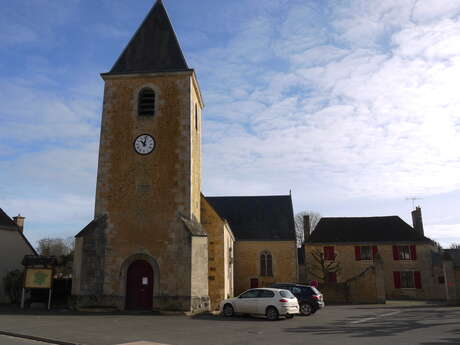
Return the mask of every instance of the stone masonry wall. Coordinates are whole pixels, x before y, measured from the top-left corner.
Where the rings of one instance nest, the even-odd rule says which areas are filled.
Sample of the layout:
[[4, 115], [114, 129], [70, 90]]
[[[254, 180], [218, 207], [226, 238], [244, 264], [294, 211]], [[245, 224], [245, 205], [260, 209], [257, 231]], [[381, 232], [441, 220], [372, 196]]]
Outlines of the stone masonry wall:
[[[338, 244], [333, 244], [327, 243], [323, 244], [307, 244], [305, 248], [306, 252], [307, 272], [308, 279], [314, 279], [308, 272], [309, 266], [311, 268], [314, 261], [311, 254], [313, 250], [318, 249], [323, 251], [324, 246], [334, 246], [337, 256], [336, 260], [340, 262], [341, 270], [337, 275], [338, 282], [342, 282], [360, 273], [367, 267], [374, 264], [374, 260], [355, 260], [355, 245], [377, 245], [379, 254], [383, 263], [386, 299], [441, 299], [439, 290], [443, 291], [444, 287], [438, 283], [438, 269], [432, 265], [431, 252], [436, 250], [431, 244], [421, 243], [417, 243], [416, 247], [417, 255], [417, 260], [393, 260], [393, 244], [398, 245], [410, 245], [415, 243], [376, 243]], [[396, 289], [394, 283], [393, 272], [396, 271], [420, 271], [422, 280], [422, 289]]]
[[[192, 275], [207, 279], [207, 267], [192, 270], [192, 241], [190, 233], [181, 221], [180, 216], [190, 219], [194, 217], [199, 223], [199, 211], [195, 210], [200, 200], [193, 191], [199, 190], [199, 179], [193, 177], [200, 169], [200, 150], [192, 147], [192, 92], [194, 74], [190, 72], [145, 75], [105, 76], [105, 89], [97, 182], [95, 216], [107, 215], [106, 240], [104, 263], [103, 296], [109, 302], [123, 309], [125, 288], [122, 265], [134, 255], [142, 255], [156, 263], [158, 267], [156, 287], [154, 291], [154, 309], [190, 310], [192, 292], [191, 279]], [[137, 115], [138, 92], [145, 87], [151, 87], [156, 93], [155, 117], [144, 117]], [[150, 134], [155, 138], [156, 148], [152, 154], [145, 156], [134, 153], [133, 143], [136, 137], [143, 134]], [[93, 288], [89, 293], [98, 294]], [[89, 279], [83, 275], [82, 281]]]
[[[235, 296], [250, 288], [250, 279], [255, 278], [259, 280], [259, 287], [267, 286], [273, 283], [280, 282], [296, 282], [298, 278], [297, 269], [297, 249], [295, 241], [236, 241], [235, 246]], [[260, 254], [264, 251], [268, 251], [272, 254], [273, 266], [273, 277], [260, 276]]]

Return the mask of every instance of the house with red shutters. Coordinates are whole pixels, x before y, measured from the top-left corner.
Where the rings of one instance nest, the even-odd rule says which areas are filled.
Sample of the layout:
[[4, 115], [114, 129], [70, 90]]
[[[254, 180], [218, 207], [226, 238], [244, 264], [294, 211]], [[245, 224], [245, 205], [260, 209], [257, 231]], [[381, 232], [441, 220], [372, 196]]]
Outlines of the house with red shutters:
[[[375, 284], [384, 284], [386, 299], [421, 299], [426, 300], [445, 299], [445, 285], [442, 263], [442, 254], [435, 242], [424, 236], [421, 208], [417, 207], [412, 213], [413, 227], [397, 216], [368, 217], [322, 218], [312, 233], [305, 226], [305, 276], [309, 279], [317, 279], [318, 275], [314, 271], [314, 267], [331, 267], [330, 272], [322, 275], [326, 278], [323, 283], [338, 283], [350, 281], [378, 263], [383, 269], [383, 279]], [[318, 264], [318, 257], [325, 262]]]

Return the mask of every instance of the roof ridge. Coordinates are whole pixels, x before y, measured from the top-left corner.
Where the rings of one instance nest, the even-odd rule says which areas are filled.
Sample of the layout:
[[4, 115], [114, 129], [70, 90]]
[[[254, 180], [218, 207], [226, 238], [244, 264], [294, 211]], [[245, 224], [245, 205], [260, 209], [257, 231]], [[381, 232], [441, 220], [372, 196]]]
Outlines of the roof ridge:
[[278, 195], [274, 194], [272, 195], [240, 195], [242, 196], [237, 195], [233, 195], [227, 196], [229, 195], [217, 196], [204, 196], [207, 198], [250, 198], [255, 197], [253, 198], [270, 197], [288, 197], [292, 196], [288, 194], [284, 194]]

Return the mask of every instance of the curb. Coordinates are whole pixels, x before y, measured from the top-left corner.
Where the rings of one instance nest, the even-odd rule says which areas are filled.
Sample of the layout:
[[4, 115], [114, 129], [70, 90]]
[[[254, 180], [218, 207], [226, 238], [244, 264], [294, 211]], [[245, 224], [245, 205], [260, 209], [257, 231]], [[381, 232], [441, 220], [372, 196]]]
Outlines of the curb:
[[0, 335], [2, 335], [19, 338], [32, 340], [35, 341], [39, 341], [45, 343], [57, 345], [82, 345], [82, 344], [70, 342], [61, 341], [53, 339], [46, 338], [34, 336], [20, 334], [11, 332], [3, 331], [0, 330]]

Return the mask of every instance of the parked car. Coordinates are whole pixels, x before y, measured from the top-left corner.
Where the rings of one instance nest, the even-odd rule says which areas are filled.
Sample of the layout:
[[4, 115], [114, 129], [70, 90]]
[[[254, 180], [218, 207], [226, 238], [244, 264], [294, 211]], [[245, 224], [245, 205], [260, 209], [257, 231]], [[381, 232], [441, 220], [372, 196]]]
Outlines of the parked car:
[[307, 316], [316, 312], [316, 311], [325, 307], [323, 296], [319, 290], [313, 286], [297, 284], [293, 283], [278, 283], [270, 285], [270, 287], [290, 290], [297, 298], [300, 306], [300, 313]]
[[230, 317], [236, 314], [241, 314], [264, 315], [270, 320], [277, 320], [281, 315], [291, 319], [294, 315], [299, 313], [299, 305], [297, 299], [289, 290], [270, 288], [256, 288], [254, 289], [250, 289], [244, 292], [237, 297], [223, 300], [220, 304], [220, 310], [223, 315], [227, 317]]

